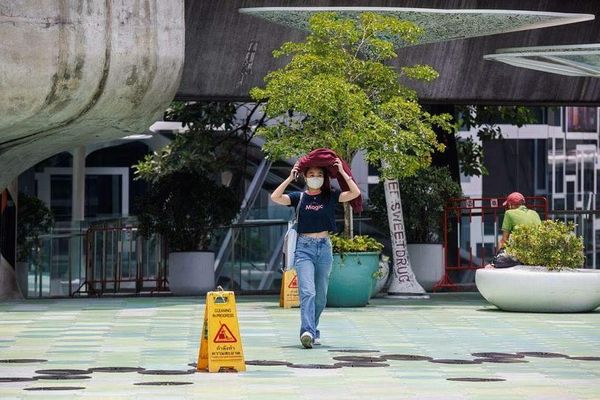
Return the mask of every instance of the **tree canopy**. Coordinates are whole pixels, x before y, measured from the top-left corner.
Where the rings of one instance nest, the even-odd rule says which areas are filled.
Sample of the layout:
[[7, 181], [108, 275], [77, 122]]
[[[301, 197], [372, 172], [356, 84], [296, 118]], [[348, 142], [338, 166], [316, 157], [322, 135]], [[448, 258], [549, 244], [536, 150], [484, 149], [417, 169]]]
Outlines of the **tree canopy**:
[[334, 13], [319, 13], [310, 18], [310, 33], [304, 42], [287, 42], [274, 52], [275, 57], [291, 56], [289, 64], [265, 76], [266, 87], [251, 89], [251, 95], [255, 101], [267, 102], [265, 109], [267, 117], [275, 119], [272, 123], [258, 129], [257, 133], [266, 139], [263, 149], [268, 157], [279, 159], [299, 156], [319, 147], [331, 148], [349, 161], [362, 149], [368, 161], [374, 165], [382, 165], [381, 173], [386, 179], [412, 175], [420, 169], [429, 165], [433, 151], [443, 151], [444, 146], [437, 142], [433, 127], [437, 126], [449, 132], [452, 128], [449, 114], [432, 115], [421, 108], [415, 91], [402, 84], [401, 80], [431, 81], [437, 78], [437, 72], [427, 65], [406, 66], [397, 70], [385, 62], [397, 57], [391, 37], [400, 36], [405, 42], [414, 43], [422, 31], [416, 24], [393, 17], [364, 12], [357, 18], [344, 18]]

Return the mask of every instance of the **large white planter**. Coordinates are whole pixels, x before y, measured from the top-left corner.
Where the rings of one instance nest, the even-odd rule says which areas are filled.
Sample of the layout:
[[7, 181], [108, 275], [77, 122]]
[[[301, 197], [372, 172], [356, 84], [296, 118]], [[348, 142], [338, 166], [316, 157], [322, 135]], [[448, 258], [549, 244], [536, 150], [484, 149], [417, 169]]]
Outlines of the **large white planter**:
[[443, 246], [440, 244], [409, 244], [407, 245], [411, 266], [416, 278], [420, 285], [427, 291], [431, 291], [436, 283], [438, 283], [442, 278], [444, 274], [443, 255]]
[[214, 252], [174, 252], [169, 254], [168, 264], [169, 262], [168, 275], [169, 287], [172, 293], [176, 295], [202, 295], [214, 289], [214, 283], [215, 279], [214, 272]]
[[561, 313], [594, 311], [600, 304], [600, 270], [580, 269], [551, 272], [542, 267], [524, 266], [517, 266], [512, 268], [498, 269], [479, 269], [476, 273], [476, 286], [485, 299], [502, 310], [508, 311], [531, 312], [546, 312]]

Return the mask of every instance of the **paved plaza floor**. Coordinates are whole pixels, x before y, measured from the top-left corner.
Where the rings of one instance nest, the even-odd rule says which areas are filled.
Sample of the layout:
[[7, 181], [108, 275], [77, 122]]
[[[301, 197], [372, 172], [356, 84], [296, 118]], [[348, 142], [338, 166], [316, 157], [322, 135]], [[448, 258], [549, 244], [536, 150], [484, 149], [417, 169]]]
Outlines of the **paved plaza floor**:
[[[327, 308], [321, 323], [323, 345], [310, 350], [302, 349], [298, 339], [299, 310], [278, 308], [276, 297], [238, 297], [238, 313], [246, 361], [259, 360], [284, 361], [296, 364], [336, 364], [338, 357], [387, 357], [374, 367], [364, 366], [318, 369], [248, 365], [245, 373], [194, 373], [188, 364], [196, 362], [204, 307], [203, 299], [167, 297], [37, 300], [0, 303], [0, 399], [38, 398], [127, 399], [374, 399], [600, 399], [600, 310], [583, 314], [534, 314], [501, 312], [474, 293], [466, 294], [435, 294], [428, 300], [375, 299], [365, 308]], [[41, 369], [75, 369], [67, 379], [39, 379], [10, 383], [6, 377], [31, 378]], [[484, 362], [473, 364], [437, 363], [411, 356], [430, 357], [434, 359], [471, 360], [488, 356]], [[97, 367], [142, 368], [158, 373], [87, 371]], [[506, 359], [500, 354], [472, 355], [482, 353], [506, 353], [527, 352], [525, 357]], [[144, 385], [153, 382], [170, 382], [170, 385]], [[30, 390], [50, 387], [66, 390]], [[362, 350], [370, 352], [350, 352], [342, 350]], [[484, 378], [476, 383], [470, 378]]]

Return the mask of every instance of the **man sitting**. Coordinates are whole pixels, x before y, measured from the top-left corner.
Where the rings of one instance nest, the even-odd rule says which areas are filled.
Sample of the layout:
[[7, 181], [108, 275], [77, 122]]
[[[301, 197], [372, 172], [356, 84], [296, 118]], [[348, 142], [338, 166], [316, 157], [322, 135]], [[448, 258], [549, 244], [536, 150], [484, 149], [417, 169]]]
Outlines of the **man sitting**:
[[503, 236], [500, 242], [500, 249], [498, 253], [491, 264], [487, 264], [484, 268], [506, 268], [521, 264], [518, 260], [506, 254], [504, 247], [509, 238], [511, 233], [517, 226], [524, 225], [538, 225], [542, 223], [538, 213], [534, 210], [528, 209], [525, 204], [525, 198], [520, 192], [512, 192], [507, 198], [503, 205], [507, 208], [502, 225]]

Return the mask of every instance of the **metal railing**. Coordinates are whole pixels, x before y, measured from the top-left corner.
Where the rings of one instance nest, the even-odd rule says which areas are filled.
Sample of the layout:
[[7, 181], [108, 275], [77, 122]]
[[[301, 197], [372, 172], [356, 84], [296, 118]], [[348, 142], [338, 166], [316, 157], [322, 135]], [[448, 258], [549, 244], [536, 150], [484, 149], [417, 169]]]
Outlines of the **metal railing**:
[[158, 235], [147, 238], [142, 237], [138, 232], [138, 228], [132, 225], [119, 225], [106, 224], [101, 226], [92, 226], [87, 230], [85, 239], [86, 247], [85, 257], [86, 261], [86, 268], [85, 279], [77, 289], [70, 295], [78, 295], [85, 293], [92, 295], [101, 295], [109, 293], [133, 293], [138, 294], [144, 292], [167, 291], [167, 249], [165, 240]]

